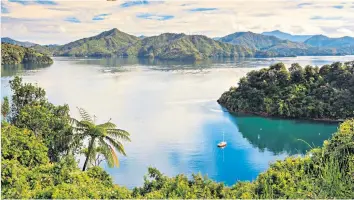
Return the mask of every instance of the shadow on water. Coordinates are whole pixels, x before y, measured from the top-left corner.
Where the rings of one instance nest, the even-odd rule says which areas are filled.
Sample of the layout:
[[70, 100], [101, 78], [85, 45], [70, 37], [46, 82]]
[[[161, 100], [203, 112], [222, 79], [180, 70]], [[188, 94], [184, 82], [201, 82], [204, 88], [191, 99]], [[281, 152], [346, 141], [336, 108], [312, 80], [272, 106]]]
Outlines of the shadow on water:
[[51, 66], [51, 64], [8, 64], [6, 65], [2, 65], [1, 68], [1, 77], [9, 77], [17, 75], [21, 75], [27, 71], [42, 69]]
[[269, 118], [254, 116], [228, 114], [230, 115], [229, 119], [237, 126], [242, 136], [250, 142], [252, 146], [257, 148], [262, 152], [266, 150], [270, 151], [277, 155], [284, 153], [291, 155], [298, 154], [304, 154], [312, 148], [321, 146], [324, 140], [329, 139], [333, 133], [337, 131], [337, 126], [332, 123], [317, 123], [306, 121]]

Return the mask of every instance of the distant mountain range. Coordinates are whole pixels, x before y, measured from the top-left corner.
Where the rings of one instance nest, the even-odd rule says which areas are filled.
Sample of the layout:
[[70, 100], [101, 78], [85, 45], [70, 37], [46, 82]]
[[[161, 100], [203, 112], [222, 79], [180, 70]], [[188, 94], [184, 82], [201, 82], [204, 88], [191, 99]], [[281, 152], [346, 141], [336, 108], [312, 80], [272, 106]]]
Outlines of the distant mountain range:
[[330, 38], [326, 36], [322, 35], [294, 35], [282, 32], [278, 30], [274, 30], [276, 31], [267, 32], [263, 32], [262, 35], [270, 36], [274, 36], [280, 39], [287, 40], [295, 42], [300, 42], [306, 44], [309, 48], [310, 49], [318, 48], [319, 51], [332, 52], [335, 54], [354, 54], [354, 38], [352, 37], [344, 36], [346, 37], [334, 38]]
[[348, 37], [340, 38], [330, 38], [322, 36], [313, 36], [303, 42], [295, 42], [279, 38], [275, 36], [266, 35], [249, 32], [238, 32], [222, 37], [217, 40], [222, 42], [244, 46], [256, 50], [256, 56], [259, 57], [286, 56], [294, 56], [317, 55], [341, 55], [354, 54], [354, 46], [352, 40], [353, 38]]
[[40, 52], [56, 56], [96, 56], [100, 57], [123, 56], [132, 56], [150, 58], [156, 58], [164, 60], [176, 60], [183, 59], [198, 60], [210, 57], [239, 57], [247, 56], [249, 57], [254, 55], [254, 51], [243, 46], [227, 44], [225, 43], [219, 42], [205, 36], [199, 35], [190, 35], [170, 33], [165, 33], [157, 36], [147, 37], [141, 39], [135, 36], [122, 32], [115, 28], [92, 37], [82, 39], [60, 46], [55, 47], [43, 46], [39, 45], [32, 47]]
[[306, 40], [304, 43], [311, 46], [320, 47], [328, 47], [332, 48], [345, 47], [349, 47], [354, 45], [354, 38], [352, 37], [347, 37], [349, 36], [338, 38], [330, 38], [326, 36], [322, 35], [316, 35]]
[[293, 35], [288, 33], [282, 32], [278, 30], [274, 30], [276, 31], [265, 32], [261, 33], [263, 34], [261, 35], [274, 36], [280, 39], [284, 40], [288, 40], [294, 42], [303, 42], [312, 37], [314, 35]]
[[27, 42], [19, 42], [10, 38], [3, 39], [2, 42], [9, 43], [14, 43], [18, 45], [31, 45], [30, 47], [42, 53], [54, 56], [78, 56], [101, 57], [124, 56], [151, 58], [156, 58], [164, 60], [179, 60], [183, 59], [198, 60], [213, 57], [265, 57], [288, 56], [323, 55], [343, 55], [354, 54], [354, 39], [351, 37], [331, 38], [321, 35], [316, 35], [312, 36], [308, 35], [293, 35], [277, 31], [267, 32], [260, 34], [249, 32], [238, 32], [222, 37], [212, 39], [202, 35], [191, 35], [171, 33], [164, 33], [157, 36], [146, 37], [142, 36], [138, 37], [125, 33], [115, 28], [92, 37], [85, 38], [62, 45], [39, 45]]
[[227, 43], [240, 45], [245, 46], [249, 48], [260, 50], [266, 50], [270, 48], [276, 49], [278, 46], [282, 46], [281, 47], [285, 46], [289, 48], [295, 48], [306, 49], [307, 47], [306, 45], [302, 43], [298, 43], [280, 39], [274, 36], [268, 36], [251, 32], [237, 32], [223, 37], [218, 40], [219, 41]]

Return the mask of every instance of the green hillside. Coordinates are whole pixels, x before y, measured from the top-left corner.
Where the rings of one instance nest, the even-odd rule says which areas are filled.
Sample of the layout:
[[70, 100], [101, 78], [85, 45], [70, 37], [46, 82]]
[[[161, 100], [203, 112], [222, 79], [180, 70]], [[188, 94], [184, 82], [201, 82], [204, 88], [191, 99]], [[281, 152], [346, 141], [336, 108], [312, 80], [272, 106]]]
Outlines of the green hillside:
[[227, 43], [240, 45], [259, 50], [263, 50], [281, 48], [291, 48], [306, 49], [307, 47], [305, 44], [301, 43], [292, 42], [287, 40], [282, 40], [276, 37], [259, 34], [250, 32], [237, 32], [226, 36], [219, 39], [219, 41]]
[[148, 37], [132, 45], [125, 49], [121, 54], [125, 56], [134, 56], [143, 57], [156, 58], [164, 60], [175, 60], [182, 59], [199, 60], [211, 57], [247, 57], [252, 56], [254, 51], [248, 48], [242, 46], [236, 45], [225, 44], [214, 40], [205, 36], [199, 35], [190, 35], [169, 33], [165, 33], [157, 36]]
[[322, 35], [316, 35], [303, 42], [306, 44], [312, 47], [323, 48], [331, 49], [335, 52], [339, 54], [354, 54], [354, 38], [352, 37], [347, 37], [349, 36], [338, 38], [330, 38], [326, 36]]
[[25, 64], [29, 63], [42, 64], [49, 64], [54, 63], [52, 59], [46, 55], [38, 52], [32, 49], [10, 44], [2, 43], [1, 46], [1, 64], [18, 64], [22, 63]]
[[254, 51], [249, 48], [238, 45], [234, 45], [222, 43], [201, 35], [190, 35], [169, 33], [165, 33], [157, 36], [147, 37], [142, 39], [122, 32], [116, 29], [109, 30], [111, 31], [106, 31], [96, 36], [79, 40], [60, 46], [41, 46], [39, 45], [32, 47], [40, 52], [56, 56], [76, 56], [80, 57], [84, 56], [95, 57], [110, 57], [114, 56], [150, 58], [157, 58], [163, 60], [199, 60], [211, 57], [249, 57], [254, 55]]
[[53, 55], [58, 56], [76, 56], [80, 57], [82, 56], [105, 57], [109, 57], [115, 55], [117, 51], [118, 51], [122, 48], [126, 47], [137, 42], [140, 39], [132, 35], [127, 34], [118, 30], [118, 29], [114, 28], [114, 29], [107, 31], [103, 32], [100, 34], [92, 37], [86, 38], [81, 39], [64, 45], [59, 47], [55, 47], [51, 49], [47, 47], [43, 50], [53, 51]]

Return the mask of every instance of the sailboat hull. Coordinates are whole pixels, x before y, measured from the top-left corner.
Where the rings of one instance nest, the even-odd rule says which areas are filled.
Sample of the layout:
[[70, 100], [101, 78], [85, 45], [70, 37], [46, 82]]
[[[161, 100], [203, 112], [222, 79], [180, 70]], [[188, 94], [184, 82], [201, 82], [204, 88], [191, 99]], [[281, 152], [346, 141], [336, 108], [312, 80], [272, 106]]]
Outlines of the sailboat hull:
[[228, 144], [225, 142], [221, 142], [216, 146], [220, 147], [224, 147]]

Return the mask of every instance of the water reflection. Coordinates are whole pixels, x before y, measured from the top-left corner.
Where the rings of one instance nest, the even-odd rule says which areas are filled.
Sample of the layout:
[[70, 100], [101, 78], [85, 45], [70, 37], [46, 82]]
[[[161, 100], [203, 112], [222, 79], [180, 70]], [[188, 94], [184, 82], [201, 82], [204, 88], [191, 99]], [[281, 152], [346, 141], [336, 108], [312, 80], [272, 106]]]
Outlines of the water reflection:
[[18, 75], [22, 75], [31, 71], [40, 69], [45, 68], [51, 66], [51, 64], [35, 64], [32, 63], [28, 64], [12, 64], [2, 65], [1, 68], [1, 77], [8, 77]]
[[317, 147], [322, 145], [323, 141], [331, 137], [332, 133], [336, 132], [336, 125], [334, 124], [317, 123], [305, 121], [275, 119], [250, 116], [237, 115], [239, 116], [231, 119], [238, 127], [243, 137], [247, 139], [251, 143], [253, 147], [260, 149], [262, 152], [266, 150], [270, 151], [277, 155], [284, 153], [291, 155], [298, 154], [304, 154], [312, 147]]
[[[304, 56], [302, 57], [294, 57], [272, 58], [220, 58], [208, 59], [197, 61], [184, 61], [151, 59], [130, 57], [126, 58], [113, 58], [91, 59], [83, 59], [77, 60], [76, 64], [91, 65], [96, 65], [103, 66], [109, 68], [117, 68], [127, 66], [150, 66], [150, 69], [167, 70], [165, 71], [180, 69], [178, 70], [189, 69], [197, 69], [220, 68], [251, 68], [266, 67], [279, 62], [282, 62], [288, 66], [289, 66], [293, 63], [298, 63], [303, 66], [308, 65], [320, 66], [334, 62], [339, 61], [337, 56], [324, 56], [320, 57], [310, 56]], [[341, 56], [340, 61], [344, 62], [353, 60], [354, 56], [351, 55], [347, 56]]]

